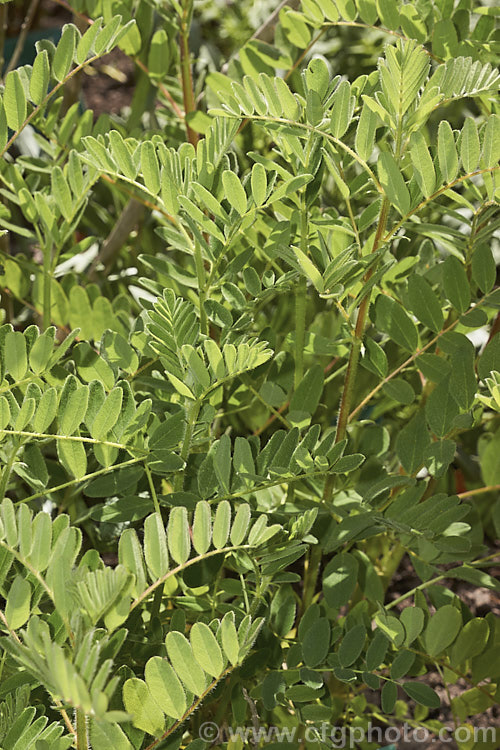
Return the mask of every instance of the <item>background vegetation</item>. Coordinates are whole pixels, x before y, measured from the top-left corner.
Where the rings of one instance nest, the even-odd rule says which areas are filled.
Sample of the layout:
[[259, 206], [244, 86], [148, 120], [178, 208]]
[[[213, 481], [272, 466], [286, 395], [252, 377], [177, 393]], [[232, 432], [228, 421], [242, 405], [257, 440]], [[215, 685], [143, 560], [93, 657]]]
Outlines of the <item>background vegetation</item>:
[[[82, 0], [68, 5], [61, 1], [1, 4], [0, 45], [4, 57], [0, 113], [0, 195], [2, 314], [0, 333], [0, 745], [4, 750], [206, 748], [201, 725], [296, 728], [294, 740], [273, 747], [319, 747], [306, 728], [410, 725], [429, 729], [498, 723], [500, 660], [498, 549], [500, 530], [500, 294], [497, 281], [500, 120], [498, 114], [498, 8], [469, 1], [304, 0], [300, 3]], [[497, 738], [455, 743], [463, 750], [500, 747]], [[240, 750], [243, 741], [220, 736], [223, 746]]]

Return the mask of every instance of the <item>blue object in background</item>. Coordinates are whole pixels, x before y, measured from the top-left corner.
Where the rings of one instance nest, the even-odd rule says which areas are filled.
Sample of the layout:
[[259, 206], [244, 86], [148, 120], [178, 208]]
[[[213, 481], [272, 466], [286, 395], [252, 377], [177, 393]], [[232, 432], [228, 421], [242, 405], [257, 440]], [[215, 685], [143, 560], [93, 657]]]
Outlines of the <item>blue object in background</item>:
[[[33, 64], [36, 54], [36, 42], [43, 40], [48, 40], [53, 42], [56, 46], [61, 36], [61, 27], [42, 29], [29, 31], [26, 37], [22, 52], [16, 66], [29, 65]], [[5, 40], [4, 55], [6, 68], [11, 58], [19, 37], [10, 37]]]

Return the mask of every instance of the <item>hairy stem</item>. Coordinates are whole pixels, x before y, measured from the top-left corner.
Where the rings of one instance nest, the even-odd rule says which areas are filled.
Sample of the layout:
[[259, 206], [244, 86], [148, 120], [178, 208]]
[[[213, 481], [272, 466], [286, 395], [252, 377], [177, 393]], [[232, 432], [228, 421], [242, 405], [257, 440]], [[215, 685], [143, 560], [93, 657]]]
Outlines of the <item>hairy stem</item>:
[[89, 750], [88, 740], [87, 727], [86, 715], [82, 709], [76, 709], [76, 746], [77, 750]]

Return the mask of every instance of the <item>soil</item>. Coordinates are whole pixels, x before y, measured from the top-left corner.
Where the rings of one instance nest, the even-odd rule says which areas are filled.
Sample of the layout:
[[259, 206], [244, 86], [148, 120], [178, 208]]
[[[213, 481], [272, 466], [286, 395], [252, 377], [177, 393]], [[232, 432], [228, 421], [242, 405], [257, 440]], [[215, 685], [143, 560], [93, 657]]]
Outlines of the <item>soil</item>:
[[[466, 582], [450, 578], [442, 581], [437, 584], [449, 589], [459, 597], [470, 610], [473, 616], [483, 617], [489, 612], [493, 612], [496, 616], [500, 616], [500, 594], [484, 588], [480, 588]], [[449, 701], [472, 686], [464, 680], [458, 680], [456, 684], [448, 686], [448, 693], [444, 687], [440, 676], [436, 671], [427, 674], [424, 681], [437, 692], [441, 701], [440, 711], [430, 712], [429, 718], [440, 720], [448, 727], [453, 727], [454, 723]], [[387, 601], [392, 601], [400, 597], [421, 583], [412, 566], [409, 557], [405, 555], [387, 593]], [[456, 742], [440, 742], [437, 738], [428, 740], [426, 744], [416, 741], [400, 742], [397, 747], [401, 750], [421, 750], [429, 748], [436, 750], [459, 750]], [[474, 727], [492, 727], [498, 730], [500, 737], [500, 706], [496, 704], [481, 714], [470, 719]], [[500, 578], [500, 567], [487, 570], [493, 577]], [[412, 600], [408, 599], [397, 606], [398, 611], [411, 604]], [[495, 548], [489, 549], [488, 554], [500, 553], [500, 546], [496, 544]], [[379, 694], [373, 693], [369, 700], [379, 702]]]

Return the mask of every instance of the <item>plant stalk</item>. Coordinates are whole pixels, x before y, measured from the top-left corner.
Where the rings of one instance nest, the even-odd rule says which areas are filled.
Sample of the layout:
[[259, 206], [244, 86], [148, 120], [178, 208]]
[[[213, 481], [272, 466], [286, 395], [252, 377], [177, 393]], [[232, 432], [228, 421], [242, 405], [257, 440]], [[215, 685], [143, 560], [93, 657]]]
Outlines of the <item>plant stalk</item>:
[[196, 105], [194, 93], [190, 58], [189, 39], [189, 30], [190, 32], [189, 18], [191, 13], [193, 0], [187, 0], [180, 21], [180, 61], [182, 86], [184, 106], [187, 140], [195, 147], [199, 139], [198, 134], [189, 126], [187, 118], [188, 114], [196, 111]]
[[[346, 435], [360, 355], [371, 297], [371, 289], [361, 302], [357, 316], [356, 323], [340, 405], [335, 441], [337, 443], [343, 440]], [[384, 198], [382, 205], [372, 251], [372, 254], [379, 249], [384, 233], [390, 205], [388, 199]], [[333, 475], [329, 474], [326, 480], [323, 495], [323, 502], [330, 503], [333, 489]], [[367, 284], [376, 269], [375, 265], [366, 274], [363, 282]]]
[[81, 709], [76, 709], [76, 746], [77, 750], [89, 750], [87, 728], [87, 722], [85, 712]]

